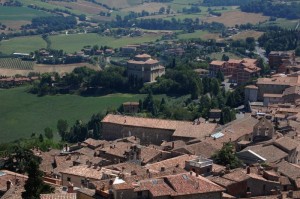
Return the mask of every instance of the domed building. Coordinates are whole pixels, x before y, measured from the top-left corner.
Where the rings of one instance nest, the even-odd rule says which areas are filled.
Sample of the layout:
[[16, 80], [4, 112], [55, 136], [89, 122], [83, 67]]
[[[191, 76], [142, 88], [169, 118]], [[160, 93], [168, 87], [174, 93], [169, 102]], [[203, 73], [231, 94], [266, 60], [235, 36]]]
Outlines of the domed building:
[[157, 79], [156, 78], [161, 76], [165, 74], [165, 67], [161, 65], [160, 64], [158, 60], [154, 59], [152, 59], [150, 55], [146, 54], [138, 54], [140, 55], [136, 55], [133, 59], [128, 61], [127, 64], [127, 72], [129, 77], [131, 76], [135, 77], [139, 79], [143, 79], [143, 82], [153, 82]]

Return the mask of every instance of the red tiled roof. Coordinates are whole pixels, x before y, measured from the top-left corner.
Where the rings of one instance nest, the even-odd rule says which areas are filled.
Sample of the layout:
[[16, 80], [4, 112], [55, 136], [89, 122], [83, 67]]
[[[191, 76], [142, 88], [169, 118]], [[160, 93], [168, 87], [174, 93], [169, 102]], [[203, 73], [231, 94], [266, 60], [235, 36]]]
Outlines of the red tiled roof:
[[224, 191], [224, 188], [223, 188], [216, 184], [201, 176], [197, 177], [194, 176], [189, 174], [179, 174], [177, 175], [173, 175], [165, 177], [165, 178], [175, 191], [174, 195], [172, 196], [189, 195], [199, 194], [203, 193], [220, 192]]
[[198, 157], [194, 155], [182, 155], [177, 157], [176, 157], [165, 160], [155, 163], [151, 164], [147, 164], [145, 167], [148, 169], [158, 171], [160, 171], [162, 167], [167, 168], [174, 167], [179, 166], [177, 167], [184, 168], [185, 166], [185, 161], [193, 160], [194, 159]]
[[296, 141], [288, 137], [284, 137], [277, 139], [274, 144], [279, 147], [282, 148], [287, 151], [290, 151], [297, 148], [299, 145], [300, 144]]
[[77, 199], [77, 194], [75, 193], [65, 193], [57, 194], [59, 193], [56, 193], [52, 194], [41, 194], [40, 197], [42, 199]]
[[188, 121], [182, 121], [168, 120], [160, 119], [146, 118], [126, 116], [108, 114], [102, 121], [102, 123], [108, 123], [119, 124], [125, 126], [132, 126], [148, 128], [159, 129], [174, 130], [174, 132], [173, 136], [182, 137], [195, 138], [199, 137], [203, 137], [213, 132], [214, 129], [216, 128], [217, 124], [209, 123], [201, 123], [198, 125]]

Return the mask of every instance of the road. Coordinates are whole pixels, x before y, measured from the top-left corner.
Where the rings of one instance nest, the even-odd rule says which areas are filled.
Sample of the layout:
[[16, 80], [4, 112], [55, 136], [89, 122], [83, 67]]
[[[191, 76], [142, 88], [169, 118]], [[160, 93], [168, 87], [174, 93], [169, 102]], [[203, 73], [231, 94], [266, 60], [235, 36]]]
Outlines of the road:
[[263, 59], [264, 63], [267, 63], [268, 61], [268, 59], [265, 55], [265, 50], [263, 48], [259, 47], [259, 43], [257, 42], [256, 41], [255, 52], [255, 53], [261, 57]]

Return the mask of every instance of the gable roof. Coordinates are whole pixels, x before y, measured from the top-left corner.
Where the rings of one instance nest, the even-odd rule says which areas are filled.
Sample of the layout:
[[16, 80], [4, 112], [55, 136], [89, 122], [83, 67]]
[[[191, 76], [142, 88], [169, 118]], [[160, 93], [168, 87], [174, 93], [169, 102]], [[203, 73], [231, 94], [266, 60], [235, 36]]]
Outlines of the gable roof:
[[217, 124], [209, 123], [201, 123], [198, 125], [192, 122], [188, 121], [165, 120], [165, 119], [144, 118], [138, 117], [127, 116], [108, 114], [102, 121], [102, 123], [106, 123], [117, 124], [125, 126], [130, 126], [148, 128], [157, 129], [161, 129], [174, 131], [173, 136], [193, 138], [204, 137], [204, 136], [209, 134], [216, 128]]
[[156, 163], [150, 164], [145, 165], [146, 168], [152, 170], [156, 171], [160, 171], [162, 167], [168, 168], [172, 167], [176, 167], [177, 166], [181, 168], [185, 168], [185, 161], [193, 160], [194, 159], [198, 157], [194, 155], [182, 155], [180, 156], [164, 160]]
[[186, 173], [187, 174], [179, 174], [175, 175], [167, 176], [164, 178], [171, 186], [175, 191], [175, 193], [171, 196], [190, 195], [205, 193], [220, 192], [221, 192], [225, 189], [216, 184], [201, 176], [197, 177], [194, 176]]
[[216, 139], [211, 136], [207, 138], [202, 142], [209, 143], [214, 147], [218, 149], [222, 149], [223, 143], [226, 143], [230, 141], [234, 142], [246, 135], [250, 135], [253, 131], [253, 127], [257, 124], [258, 120], [254, 118], [249, 114], [248, 114], [243, 117], [245, 118], [235, 120], [215, 130], [215, 131], [219, 132], [223, 134], [221, 137], [217, 138]]
[[275, 162], [279, 160], [281, 160], [288, 156], [288, 154], [283, 151], [275, 146], [273, 145], [266, 145], [268, 146], [260, 145], [256, 145], [254, 146], [250, 146], [244, 149], [243, 151], [245, 151], [250, 150], [262, 157], [266, 159], [266, 162]]
[[275, 139], [274, 145], [284, 150], [285, 151], [292, 151], [292, 150], [297, 148], [300, 145], [297, 142], [290, 138], [285, 136], [285, 137], [280, 138], [276, 140]]

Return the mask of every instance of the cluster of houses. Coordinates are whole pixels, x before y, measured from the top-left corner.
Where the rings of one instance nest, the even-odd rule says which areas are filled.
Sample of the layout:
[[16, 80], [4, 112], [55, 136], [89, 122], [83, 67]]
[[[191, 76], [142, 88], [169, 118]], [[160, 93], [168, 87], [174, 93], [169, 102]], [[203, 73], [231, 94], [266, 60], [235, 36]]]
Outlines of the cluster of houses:
[[[300, 171], [299, 160], [300, 140], [299, 136], [300, 126], [295, 113], [299, 108], [278, 108], [276, 114], [271, 117], [252, 113], [246, 114], [244, 118], [238, 119], [223, 126], [199, 120], [191, 122], [108, 114], [101, 122], [102, 126], [103, 140], [89, 139], [71, 146], [65, 145], [62, 150], [49, 149], [46, 153], [36, 148], [32, 151], [43, 160], [40, 167], [44, 174], [44, 181], [56, 187], [56, 193], [41, 195], [41, 198], [113, 198], [117, 199], [132, 198], [205, 198], [299, 198], [300, 192]], [[23, 186], [27, 177], [4, 170], [0, 172], [0, 192], [3, 198], [22, 198], [17, 196], [24, 190]], [[235, 148], [237, 157], [244, 162], [242, 168], [231, 169], [227, 166], [215, 164], [211, 158], [226, 142], [231, 142]], [[126, 103], [125, 106], [136, 105], [133, 103]], [[287, 117], [279, 117], [275, 117], [281, 114]]]

